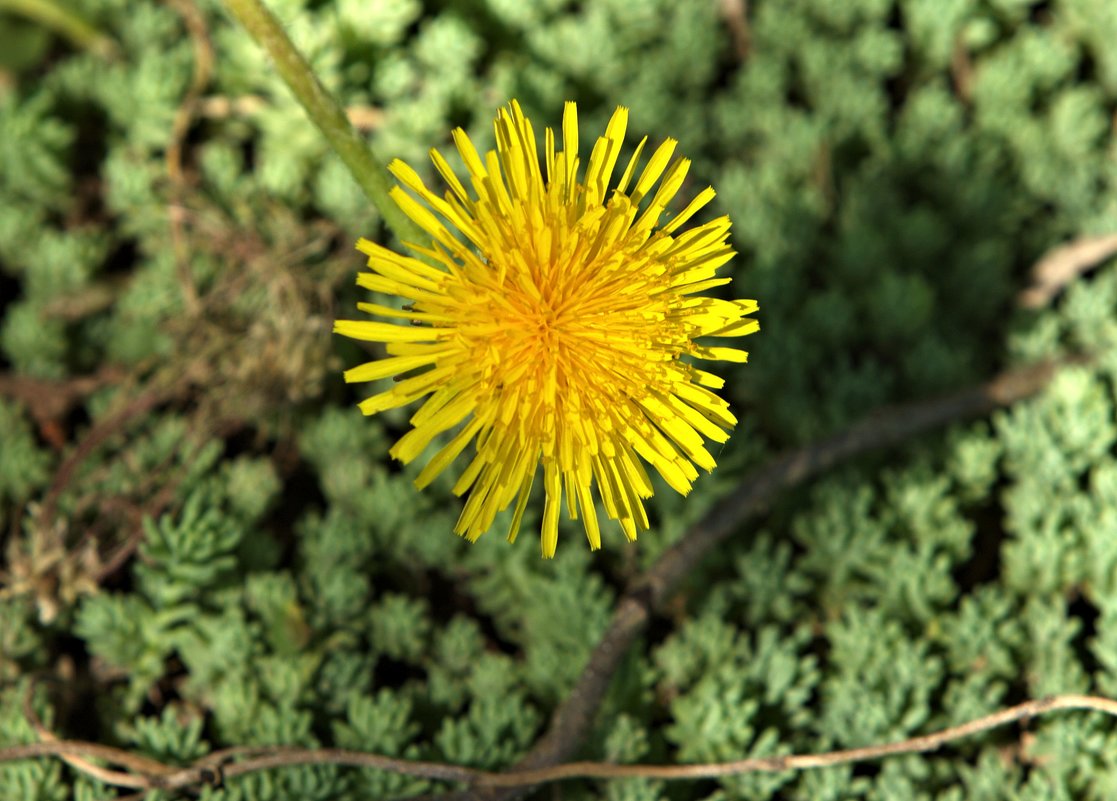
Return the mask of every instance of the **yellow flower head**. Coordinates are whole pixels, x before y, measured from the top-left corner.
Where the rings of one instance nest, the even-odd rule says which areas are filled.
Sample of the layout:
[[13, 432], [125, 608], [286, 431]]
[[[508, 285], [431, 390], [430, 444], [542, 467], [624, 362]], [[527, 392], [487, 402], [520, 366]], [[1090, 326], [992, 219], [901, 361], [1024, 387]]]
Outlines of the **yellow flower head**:
[[682, 225], [715, 196], [708, 186], [664, 225], [659, 222], [688, 174], [689, 159], [672, 158], [677, 141], [666, 140], [637, 175], [644, 137], [613, 190], [609, 187], [624, 139], [628, 110], [619, 106], [590, 154], [584, 179], [580, 178], [576, 105], [565, 104], [560, 153], [552, 129], [546, 129], [542, 164], [531, 124], [514, 100], [494, 120], [497, 150], [481, 157], [463, 129], [452, 134], [469, 175], [471, 193], [436, 149], [430, 156], [450, 190], [440, 197], [407, 165], [397, 159], [389, 168], [405, 189], [394, 187], [391, 197], [432, 239], [429, 245], [406, 243], [419, 261], [362, 238], [356, 247], [368, 256], [369, 272], [359, 274], [359, 286], [408, 300], [403, 311], [374, 303], [357, 304], [364, 312], [409, 323], [338, 320], [333, 330], [354, 339], [386, 343], [387, 356], [346, 371], [347, 382], [368, 382], [395, 376], [396, 384], [359, 404], [366, 416], [427, 398], [411, 419], [412, 428], [389, 450], [393, 458], [410, 463], [441, 433], [458, 429], [423, 468], [415, 483], [424, 488], [472, 443], [470, 462], [454, 484], [455, 494], [470, 492], [454, 531], [474, 541], [491, 526], [497, 513], [516, 502], [508, 539], [514, 540], [540, 463], [546, 496], [541, 535], [543, 556], [554, 556], [563, 496], [571, 519], [581, 516], [591, 549], [601, 547], [594, 489], [608, 517], [617, 520], [629, 541], [649, 525], [642, 499], [654, 494], [646, 462], [676, 491], [687, 495], [700, 467], [708, 471], [716, 466], [703, 441], [725, 442], [736, 419], [713, 391], [725, 382], [681, 358], [745, 362], [745, 350], [696, 344], [703, 337], [739, 337], [757, 331], [755, 300], [719, 300], [700, 293], [731, 280], [715, 274], [734, 254], [727, 241], [731, 221], [724, 216], [682, 232]]

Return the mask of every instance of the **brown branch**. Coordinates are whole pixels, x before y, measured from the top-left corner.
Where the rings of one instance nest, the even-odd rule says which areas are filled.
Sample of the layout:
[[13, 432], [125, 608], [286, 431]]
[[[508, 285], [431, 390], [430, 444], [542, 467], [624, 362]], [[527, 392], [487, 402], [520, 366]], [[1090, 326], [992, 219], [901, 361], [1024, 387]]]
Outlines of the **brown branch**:
[[63, 461], [56, 471], [44, 499], [40, 512], [40, 519], [46, 527], [52, 526], [56, 515], [59, 498], [72, 479], [80, 464], [101, 445], [135, 419], [140, 417], [160, 404], [175, 397], [193, 382], [193, 377], [188, 372], [168, 386], [150, 388], [129, 402], [115, 413], [99, 421], [85, 435], [74, 450]]
[[[141, 776], [107, 769], [93, 763], [83, 756], [62, 754], [60, 758], [74, 769], [109, 785], [129, 787], [143, 787], [147, 785], [147, 780]], [[28, 685], [23, 700], [23, 714], [30, 726], [44, 742], [61, 742], [59, 738], [43, 724], [33, 709], [33, 696], [35, 684], [33, 680]], [[159, 769], [154, 762], [150, 763], [140, 760], [131, 760], [122, 764], [140, 768], [144, 770]]]
[[622, 765], [594, 762], [575, 762], [544, 768], [484, 776], [478, 784], [493, 786], [513, 786], [534, 785], [577, 778], [601, 779], [640, 778], [667, 780], [691, 780], [717, 778], [759, 772], [780, 772], [824, 768], [875, 760], [890, 756], [932, 752], [953, 742], [1009, 724], [1059, 710], [1092, 710], [1117, 718], [1117, 701], [1103, 697], [1068, 694], [1027, 701], [940, 731], [895, 742], [821, 753], [748, 758], [726, 762], [684, 765]]
[[275, 768], [314, 764], [330, 764], [342, 766], [375, 769], [439, 781], [476, 782], [488, 777], [497, 780], [500, 775], [466, 767], [440, 763], [401, 759], [342, 749], [311, 749], [284, 747], [250, 749], [255, 755], [243, 761], [222, 766], [211, 759], [202, 759], [194, 766], [183, 768], [168, 765], [124, 749], [80, 740], [47, 740], [35, 743], [0, 748], [0, 763], [47, 756], [96, 758], [132, 770], [126, 781], [110, 782], [119, 786], [151, 789], [178, 789], [205, 784], [210, 777], [219, 774], [226, 778]]
[[729, 30], [737, 59], [743, 63], [748, 58], [751, 48], [751, 36], [748, 18], [748, 0], [721, 0], [720, 5], [721, 14]]
[[[146, 533], [143, 524], [145, 518], [157, 519], [171, 504], [182, 483], [183, 475], [180, 471], [169, 478], [165, 478], [166, 468], [171, 460], [169, 456], [155, 472], [161, 479], [159, 489], [152, 498], [141, 506], [132, 503], [123, 497], [111, 498], [100, 504], [103, 511], [114, 505], [123, 507], [130, 518], [131, 531], [126, 540], [108, 555], [98, 567], [94, 576], [95, 581], [99, 584], [114, 574], [127, 563], [143, 541]], [[196, 457], [198, 449], [194, 449]]]
[[718, 778], [749, 773], [796, 771], [823, 768], [875, 760], [891, 756], [932, 752], [956, 741], [1013, 723], [1061, 710], [1090, 710], [1117, 718], [1117, 701], [1105, 697], [1069, 694], [1027, 701], [939, 731], [889, 743], [820, 753], [747, 758], [725, 762], [682, 765], [625, 765], [586, 761], [500, 773], [441, 763], [393, 758], [342, 749], [311, 749], [282, 747], [229, 750], [239, 755], [252, 755], [243, 761], [223, 766], [211, 755], [186, 768], [177, 768], [125, 750], [82, 741], [50, 740], [32, 744], [0, 748], [0, 763], [53, 755], [67, 760], [75, 769], [86, 772], [93, 766], [78, 757], [95, 758], [128, 768], [133, 774], [120, 774], [98, 768], [97, 777], [116, 786], [150, 789], [181, 789], [266, 770], [312, 764], [323, 764], [376, 769], [430, 780], [471, 783], [475, 788], [521, 788], [578, 778], [603, 780], [640, 778], [675, 781]]
[[110, 308], [118, 299], [123, 282], [116, 277], [85, 285], [79, 292], [59, 295], [43, 304], [40, 313], [43, 318], [61, 321], [67, 323], [79, 321]]
[[124, 566], [143, 542], [145, 534], [143, 523], [145, 518], [157, 518], [170, 504], [179, 485], [179, 481], [173, 480], [167, 482], [151, 502], [142, 507], [131, 503], [122, 497], [109, 499], [102, 507], [116, 505], [124, 508], [130, 518], [131, 531], [123, 543], [114, 549], [97, 568], [93, 578], [98, 586]]
[[955, 38], [950, 59], [950, 74], [956, 95], [963, 105], [969, 106], [972, 100], [975, 72], [972, 58], [964, 37], [960, 34]]
[[1048, 251], [1032, 269], [1032, 285], [1018, 295], [1018, 304], [1025, 309], [1037, 309], [1048, 305], [1059, 292], [1075, 279], [1117, 253], [1117, 233], [1103, 236], [1082, 237]]
[[58, 426], [60, 422], [79, 401], [107, 385], [120, 381], [125, 374], [120, 368], [108, 366], [91, 375], [59, 381], [22, 375], [0, 375], [0, 396], [12, 397], [24, 404], [46, 438], [59, 447], [65, 443]]
[[184, 97], [176, 110], [172, 123], [171, 138], [166, 150], [165, 157], [168, 173], [175, 186], [184, 185], [185, 179], [182, 169], [182, 148], [187, 133], [196, 113], [201, 94], [210, 81], [215, 59], [204, 17], [192, 0], [167, 0], [168, 5], [176, 11], [182, 18], [192, 44], [194, 60], [191, 81]]
[[198, 295], [189, 266], [189, 259], [183, 226], [183, 216], [176, 210], [181, 206], [186, 184], [182, 166], [182, 154], [184, 141], [194, 118], [198, 100], [210, 80], [215, 59], [204, 17], [192, 0], [168, 0], [168, 4], [182, 17], [192, 43], [193, 55], [193, 71], [190, 85], [173, 118], [170, 138], [165, 155], [166, 166], [171, 185], [171, 201], [168, 210], [172, 247], [185, 303], [189, 311], [196, 314], [200, 308]]
[[160, 776], [176, 771], [173, 767], [127, 750], [91, 742], [76, 740], [47, 740], [36, 743], [0, 748], [0, 763], [47, 756], [66, 757], [83, 757], [97, 759], [126, 768], [132, 772], [128, 776], [127, 783], [119, 786], [152, 788], [157, 785]]

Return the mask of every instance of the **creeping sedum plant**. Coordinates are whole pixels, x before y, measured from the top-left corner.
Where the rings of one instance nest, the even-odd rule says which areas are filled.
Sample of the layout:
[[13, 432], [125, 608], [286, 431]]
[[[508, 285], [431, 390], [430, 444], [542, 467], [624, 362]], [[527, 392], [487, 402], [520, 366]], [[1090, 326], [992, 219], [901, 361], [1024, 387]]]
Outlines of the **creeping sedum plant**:
[[[1054, 245], [1117, 231], [1113, 120], [1117, 101], [1117, 20], [1111, 0], [689, 0], [266, 1], [351, 134], [347, 156], [314, 123], [283, 78], [298, 62], [272, 58], [230, 11], [250, 0], [0, 2], [0, 749], [66, 737], [178, 767], [209, 759], [209, 779], [148, 794], [167, 801], [360, 801], [452, 792], [450, 782], [319, 762], [223, 776], [211, 766], [272, 748], [339, 749], [504, 772], [537, 748], [590, 665], [604, 689], [589, 708], [560, 727], [569, 759], [674, 765], [862, 747], [935, 732], [1026, 699], [1071, 692], [1117, 697], [1117, 282], [1112, 260], [1059, 286], [1045, 308], [1019, 308], [1031, 267]], [[1109, 716], [1062, 710], [921, 753], [850, 766], [685, 781], [571, 779], [532, 795], [589, 801], [1107, 801], [1117, 796], [1117, 730]], [[848, 443], [884, 430], [874, 411], [944, 396], [1017, 365], [1070, 358], [1041, 395], [819, 473], [795, 490], [770, 490], [776, 456], [823, 441]], [[111, 785], [129, 765], [41, 758], [0, 761], [0, 799], [103, 801], [139, 790]], [[709, 514], [744, 500], [764, 509], [744, 525]], [[674, 570], [715, 529], [726, 538], [694, 568]], [[751, 338], [753, 303], [760, 300], [765, 336]]]

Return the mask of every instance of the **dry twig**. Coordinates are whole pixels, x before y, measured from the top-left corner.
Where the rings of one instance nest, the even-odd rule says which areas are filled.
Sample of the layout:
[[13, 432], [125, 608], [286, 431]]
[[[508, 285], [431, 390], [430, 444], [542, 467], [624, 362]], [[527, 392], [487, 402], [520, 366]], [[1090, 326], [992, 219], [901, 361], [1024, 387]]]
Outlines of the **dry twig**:
[[1032, 286], [1020, 293], [1017, 300], [1020, 306], [1027, 309], [1038, 309], [1048, 305], [1055, 296], [1074, 280], [1117, 253], [1117, 233], [1093, 237], [1082, 237], [1048, 251], [1032, 269]]
[[0, 375], [0, 396], [12, 397], [23, 404], [36, 422], [44, 439], [59, 448], [65, 445], [65, 437], [59, 423], [79, 401], [107, 385], [119, 382], [125, 373], [117, 367], [108, 366], [89, 376], [81, 376], [62, 381], [58, 381], [23, 375]]
[[[115, 771], [104, 768], [92, 762], [86, 756], [75, 754], [61, 754], [60, 758], [74, 769], [97, 780], [113, 786], [130, 787], [146, 787], [148, 782], [146, 776], [130, 772]], [[23, 714], [42, 742], [55, 743], [63, 742], [44, 725], [35, 712], [32, 703], [34, 683], [30, 682], [23, 700]], [[134, 771], [138, 769], [141, 773], [158, 772], [164, 768], [160, 763], [130, 754], [128, 760], [118, 763]]]
[[[58, 507], [63, 493], [72, 483], [81, 464], [114, 435], [126, 430], [130, 424], [161, 404], [178, 397], [196, 382], [195, 370], [186, 368], [170, 384], [151, 387], [93, 425], [66, 456], [56, 470], [42, 502], [33, 512], [35, 533], [24, 540], [14, 537], [9, 541], [7, 569], [0, 574], [0, 598], [30, 593], [35, 596], [43, 620], [51, 620], [62, 605], [70, 604], [81, 594], [94, 591], [99, 581], [108, 573], [97, 549], [96, 528], [86, 529], [75, 545], [67, 546], [67, 536], [76, 526], [73, 522], [59, 520]], [[140, 540], [134, 537], [136, 543], [125, 543], [126, 553], [114, 555], [110, 569], [116, 569], [131, 553]], [[156, 495], [155, 503], [165, 503], [164, 495]]]
[[735, 53], [739, 61], [744, 61], [748, 58], [751, 47], [751, 35], [748, 20], [748, 0], [721, 0], [720, 5], [721, 14], [727, 24], [733, 43]]
[[81, 463], [108, 439], [157, 406], [180, 395], [194, 382], [194, 376], [188, 372], [168, 386], [149, 388], [126, 404], [115, 413], [102, 419], [89, 430], [76, 447], [63, 461], [56, 471], [44, 499], [40, 513], [40, 519], [45, 527], [53, 526], [58, 503], [62, 493], [69, 484]]
[[[1117, 701], [1103, 697], [1069, 694], [1024, 702], [940, 731], [890, 743], [821, 753], [748, 758], [726, 762], [684, 765], [626, 765], [584, 761], [500, 773], [447, 764], [394, 758], [341, 749], [312, 749], [281, 747], [231, 750], [207, 756], [188, 768], [177, 768], [122, 749], [82, 741], [53, 739], [40, 725], [35, 728], [48, 738], [38, 743], [0, 748], [0, 763], [46, 756], [60, 757], [76, 769], [111, 785], [149, 790], [193, 787], [264, 770], [314, 764], [323, 764], [376, 769], [430, 780], [470, 783], [473, 797], [482, 788], [522, 788], [578, 778], [603, 780], [641, 778], [675, 781], [717, 778], [759, 772], [778, 772], [825, 768], [899, 755], [931, 752], [967, 737], [1059, 710], [1093, 710], [1117, 718]], [[107, 770], [88, 762], [96, 758], [128, 769], [129, 773]], [[225, 760], [238, 756], [246, 757], [241, 761], [224, 764]]]
[[959, 34], [955, 39], [951, 54], [950, 65], [950, 74], [956, 95], [963, 104], [969, 106], [972, 101], [974, 78], [974, 65], [967, 45], [963, 36]]
[[186, 183], [182, 165], [183, 144], [194, 117], [199, 97], [211, 79], [215, 57], [203, 14], [191, 0], [168, 0], [168, 4], [181, 15], [192, 43], [194, 56], [191, 82], [183, 99], [176, 111], [172, 124], [170, 141], [166, 150], [165, 159], [171, 186], [172, 201], [168, 207], [172, 245], [185, 301], [188, 309], [196, 314], [201, 307], [189, 266], [189, 257], [182, 228], [183, 216], [178, 212]]

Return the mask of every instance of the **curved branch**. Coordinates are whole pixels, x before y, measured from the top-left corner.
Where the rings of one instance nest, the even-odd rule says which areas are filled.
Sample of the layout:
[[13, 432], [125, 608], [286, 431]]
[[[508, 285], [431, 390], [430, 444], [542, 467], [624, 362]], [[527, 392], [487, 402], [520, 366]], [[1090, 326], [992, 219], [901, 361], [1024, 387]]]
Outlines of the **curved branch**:
[[149, 789], [181, 789], [266, 770], [312, 764], [325, 764], [376, 769], [432, 780], [470, 783], [475, 789], [469, 793], [475, 798], [480, 788], [523, 788], [572, 779], [599, 779], [641, 778], [674, 781], [717, 778], [749, 773], [806, 770], [863, 762], [890, 756], [931, 752], [960, 739], [1059, 710], [1091, 710], [1117, 718], [1117, 700], [1096, 696], [1068, 694], [1027, 701], [940, 731], [895, 742], [821, 753], [748, 758], [726, 762], [683, 765], [624, 765], [587, 761], [499, 773], [440, 763], [406, 760], [341, 749], [312, 749], [281, 747], [236, 750], [239, 756], [250, 755], [243, 761], [222, 766], [211, 754], [190, 767], [179, 769], [121, 749], [80, 741], [46, 741], [28, 745], [0, 748], [0, 763], [42, 756], [68, 757], [73, 768], [88, 773], [89, 763], [72, 761], [74, 757], [93, 757], [128, 768], [134, 773], [122, 775], [101, 771], [96, 776], [118, 786]]

